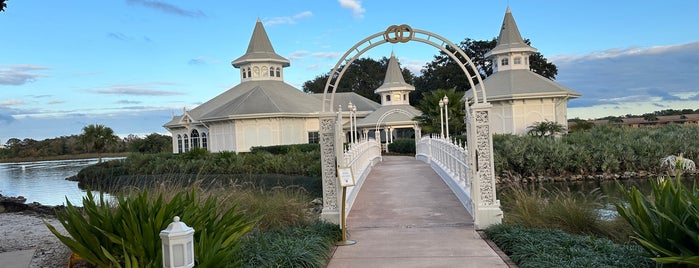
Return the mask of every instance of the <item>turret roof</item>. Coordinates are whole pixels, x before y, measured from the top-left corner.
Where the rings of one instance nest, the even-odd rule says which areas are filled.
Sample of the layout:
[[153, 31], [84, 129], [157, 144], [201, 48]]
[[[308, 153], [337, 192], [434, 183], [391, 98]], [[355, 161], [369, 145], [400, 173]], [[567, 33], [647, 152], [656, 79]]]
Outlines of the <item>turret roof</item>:
[[415, 90], [414, 86], [411, 85], [405, 82], [402, 72], [394, 53], [392, 52], [388, 65], [387, 70], [383, 84], [375, 90], [375, 93], [384, 92], [394, 90]]
[[490, 57], [491, 55], [495, 55], [512, 52], [520, 52], [525, 51], [532, 52], [536, 52], [536, 49], [526, 44], [521, 36], [521, 35], [510, 9], [508, 5], [503, 21], [500, 33], [498, 38], [496, 47], [492, 50], [486, 53], [485, 57]]
[[289, 60], [275, 53], [275, 52], [269, 39], [265, 29], [260, 19], [257, 20], [257, 21], [252, 35], [247, 49], [246, 54], [232, 61], [232, 65], [237, 68], [244, 64], [252, 62], [274, 62], [281, 63], [285, 67], [291, 66]]

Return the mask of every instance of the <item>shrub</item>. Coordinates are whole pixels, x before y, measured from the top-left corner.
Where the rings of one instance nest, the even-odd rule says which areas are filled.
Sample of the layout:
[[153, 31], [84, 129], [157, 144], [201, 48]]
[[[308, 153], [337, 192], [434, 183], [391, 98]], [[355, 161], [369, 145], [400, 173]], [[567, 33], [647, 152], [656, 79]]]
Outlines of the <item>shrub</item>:
[[288, 228], [265, 232], [255, 232], [243, 238], [241, 250], [237, 254], [238, 259], [244, 260], [240, 267], [326, 267], [328, 257], [331, 249], [340, 238], [340, 230], [338, 225], [320, 222], [315, 222], [313, 224], [301, 227]]
[[388, 150], [391, 152], [403, 154], [415, 154], [416, 150], [415, 145], [415, 140], [413, 139], [397, 139], [392, 143], [388, 144]]
[[262, 151], [268, 152], [274, 154], [286, 154], [294, 150], [301, 152], [311, 152], [320, 150], [320, 145], [311, 143], [312, 144], [302, 144], [284, 145], [266, 146], [252, 147], [249, 153], [258, 153]]
[[485, 234], [503, 250], [518, 266], [523, 268], [532, 267], [653, 267], [652, 260], [642, 257], [643, 249], [637, 245], [627, 244], [616, 244], [607, 239], [569, 234], [560, 230], [533, 228], [528, 228], [516, 225], [500, 224], [491, 226], [485, 230]]
[[617, 211], [632, 227], [635, 235], [633, 238], [648, 251], [648, 255], [656, 262], [668, 264], [684, 264], [694, 266], [699, 266], [699, 189], [696, 185], [690, 189], [681, 184], [681, 172], [674, 179], [668, 178], [662, 178], [651, 181], [652, 189], [650, 197], [644, 196], [636, 187], [626, 190], [620, 184], [619, 188], [623, 190], [627, 204], [620, 203], [616, 205]]
[[100, 267], [120, 267], [124, 264], [128, 267], [162, 267], [161, 241], [158, 233], [167, 227], [175, 215], [179, 215], [185, 223], [195, 229], [194, 239], [195, 243], [195, 259], [198, 267], [217, 267], [236, 264], [234, 254], [239, 248], [239, 238], [253, 228], [253, 223], [248, 220], [232, 206], [220, 213], [218, 212], [220, 200], [213, 196], [201, 200], [195, 190], [175, 194], [171, 199], [165, 200], [162, 193], [153, 198], [149, 197], [149, 191], [144, 191], [131, 195], [120, 194], [114, 204], [102, 198], [98, 202], [89, 191], [83, 202], [83, 210], [79, 209], [66, 200], [67, 205], [65, 210], [56, 212], [56, 217], [71, 236], [60, 235], [54, 227], [47, 223], [47, 228], [74, 252], [89, 262]]

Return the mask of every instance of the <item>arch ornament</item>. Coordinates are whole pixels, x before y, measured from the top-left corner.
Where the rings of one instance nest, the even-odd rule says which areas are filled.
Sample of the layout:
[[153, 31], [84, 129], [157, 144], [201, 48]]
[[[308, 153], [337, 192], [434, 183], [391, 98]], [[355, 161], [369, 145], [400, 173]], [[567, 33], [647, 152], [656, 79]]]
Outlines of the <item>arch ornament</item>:
[[[339, 83], [347, 68], [364, 53], [373, 48], [386, 43], [394, 44], [415, 41], [427, 44], [439, 49], [456, 62], [469, 79], [467, 80], [473, 93], [470, 101], [474, 104], [466, 103], [467, 115], [464, 119], [467, 125], [469, 161], [470, 170], [471, 184], [474, 223], [477, 227], [484, 227], [501, 222], [502, 216], [499, 202], [496, 198], [492, 144], [492, 139], [489, 121], [489, 114], [492, 106], [487, 101], [486, 91], [476, 66], [460, 47], [445, 38], [431, 32], [413, 28], [408, 25], [390, 25], [385, 31], [376, 33], [362, 40], [349, 49], [340, 59], [333, 68], [325, 85], [322, 100], [322, 109], [319, 116], [323, 197], [323, 209], [321, 216], [324, 220], [335, 223], [340, 223], [340, 214], [338, 206], [342, 202], [337, 194], [340, 190], [336, 175], [338, 154], [336, 142], [342, 131], [336, 122], [340, 119], [334, 115], [333, 105], [335, 92]], [[469, 70], [476, 74], [471, 77]], [[447, 49], [452, 48], [454, 52]], [[379, 122], [383, 120], [386, 113]], [[461, 60], [457, 55], [465, 60]]]

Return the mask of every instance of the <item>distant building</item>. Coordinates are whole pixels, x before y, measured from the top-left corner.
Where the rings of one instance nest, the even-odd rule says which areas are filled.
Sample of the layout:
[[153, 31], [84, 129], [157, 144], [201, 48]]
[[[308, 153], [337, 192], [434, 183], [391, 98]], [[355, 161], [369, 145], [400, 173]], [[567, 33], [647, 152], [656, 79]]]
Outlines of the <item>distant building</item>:
[[[570, 99], [580, 97], [581, 94], [540, 75], [530, 70], [529, 56], [537, 50], [526, 44], [522, 38], [509, 7], [507, 7], [496, 47], [487, 53], [486, 57], [492, 60], [494, 73], [483, 81], [488, 102], [493, 105], [490, 121], [494, 133], [523, 135], [527, 133], [529, 127], [537, 122], [548, 121], [555, 122], [567, 128], [567, 104]], [[472, 91], [467, 91], [465, 97], [472, 97]]]
[[[183, 153], [195, 148], [203, 148], [212, 152], [230, 151], [239, 152], [249, 152], [251, 147], [292, 144], [317, 143], [319, 126], [318, 116], [322, 106], [322, 94], [307, 94], [284, 82], [284, 68], [290, 66], [289, 60], [275, 53], [262, 22], [258, 19], [252, 34], [246, 53], [232, 62], [233, 67], [240, 69], [239, 75], [241, 83], [191, 110], [184, 109], [181, 115], [173, 115], [171, 120], [163, 125], [173, 136], [173, 153]], [[374, 91], [382, 97], [382, 105], [355, 93], [335, 93], [333, 107], [342, 106], [345, 131], [349, 132], [349, 112], [346, 106], [351, 102], [356, 110], [359, 137], [374, 137], [376, 130], [385, 135], [382, 142], [390, 142], [395, 138], [406, 136], [413, 137], [416, 125], [411, 119], [420, 112], [409, 105], [408, 93], [415, 89], [404, 81], [394, 55], [392, 54], [384, 84]]]
[[648, 120], [643, 117], [627, 117], [621, 118], [617, 120], [601, 119], [589, 121], [596, 125], [605, 124], [614, 124], [638, 128], [643, 127], [652, 127], [671, 124], [692, 125], [699, 125], [699, 114], [684, 114], [682, 115], [676, 115], [656, 116], [653, 120]]

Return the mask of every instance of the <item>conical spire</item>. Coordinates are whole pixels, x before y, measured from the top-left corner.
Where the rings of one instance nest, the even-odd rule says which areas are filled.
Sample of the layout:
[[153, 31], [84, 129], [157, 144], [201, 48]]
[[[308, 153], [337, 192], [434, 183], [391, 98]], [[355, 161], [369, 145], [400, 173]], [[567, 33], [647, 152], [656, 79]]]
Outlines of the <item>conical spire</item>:
[[486, 53], [485, 57], [489, 57], [492, 55], [515, 52], [536, 52], [536, 49], [526, 44], [521, 36], [520, 32], [517, 26], [509, 6], [508, 5], [503, 21], [499, 36], [497, 40], [497, 44], [495, 48], [487, 53]]
[[272, 62], [281, 63], [283, 67], [288, 67], [290, 64], [289, 60], [275, 53], [275, 52], [269, 39], [265, 29], [260, 19], [258, 18], [245, 55], [242, 56], [232, 62], [233, 67], [239, 67], [244, 64], [252, 62]]
[[383, 83], [380, 87], [375, 90], [375, 94], [376, 93], [395, 90], [409, 90], [413, 92], [414, 88], [411, 84], [406, 83], [402, 74], [402, 71], [395, 56], [393, 51], [389, 60], [385, 78]]

